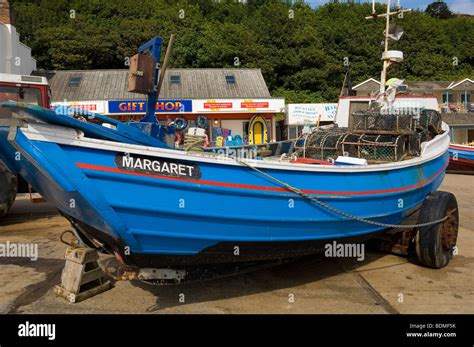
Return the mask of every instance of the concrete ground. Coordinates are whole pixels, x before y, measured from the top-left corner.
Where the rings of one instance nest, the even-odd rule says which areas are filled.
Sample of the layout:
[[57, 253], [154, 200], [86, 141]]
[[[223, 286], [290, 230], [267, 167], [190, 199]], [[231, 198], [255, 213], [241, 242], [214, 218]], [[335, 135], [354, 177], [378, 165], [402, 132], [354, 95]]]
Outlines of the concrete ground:
[[39, 244], [39, 258], [36, 262], [23, 258], [0, 258], [0, 313], [470, 313], [474, 313], [474, 211], [472, 206], [474, 194], [474, 176], [456, 175], [447, 175], [441, 189], [455, 193], [459, 203], [461, 220], [458, 241], [459, 253], [446, 268], [439, 270], [427, 269], [416, 264], [416, 260], [370, 250], [362, 263], [352, 259], [325, 258], [321, 256], [311, 257], [269, 269], [213, 281], [169, 286], [154, 286], [136, 282], [116, 282], [113, 289], [77, 304], [69, 304], [64, 299], [56, 297], [52, 290], [53, 286], [59, 283], [64, 261], [65, 245], [58, 240], [61, 233], [69, 228], [68, 222], [60, 216], [47, 204], [31, 204], [23, 198], [18, 199], [9, 215], [0, 221], [0, 242], [35, 243]]

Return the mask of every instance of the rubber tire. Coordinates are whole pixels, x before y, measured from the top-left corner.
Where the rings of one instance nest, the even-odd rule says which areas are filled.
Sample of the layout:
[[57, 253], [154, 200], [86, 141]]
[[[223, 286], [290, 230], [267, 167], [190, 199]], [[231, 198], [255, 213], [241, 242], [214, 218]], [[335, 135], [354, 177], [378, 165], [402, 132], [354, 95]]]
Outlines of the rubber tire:
[[442, 234], [444, 226], [447, 221], [429, 226], [419, 228], [416, 237], [416, 254], [419, 261], [422, 265], [432, 268], [439, 269], [445, 267], [453, 257], [453, 248], [456, 242], [458, 230], [459, 220], [458, 206], [456, 198], [452, 193], [440, 191], [436, 191], [426, 197], [422, 205], [418, 219], [418, 223], [424, 223], [436, 220], [441, 219], [447, 215], [448, 210], [455, 209], [453, 213], [456, 222], [454, 227], [455, 238], [451, 249], [447, 250], [443, 249], [442, 240]]
[[15, 200], [18, 189], [18, 179], [16, 175], [12, 173], [0, 162], [0, 218], [6, 215]]
[[178, 117], [174, 120], [175, 128], [178, 130], [183, 130], [187, 128], [188, 124], [188, 120], [182, 117]]

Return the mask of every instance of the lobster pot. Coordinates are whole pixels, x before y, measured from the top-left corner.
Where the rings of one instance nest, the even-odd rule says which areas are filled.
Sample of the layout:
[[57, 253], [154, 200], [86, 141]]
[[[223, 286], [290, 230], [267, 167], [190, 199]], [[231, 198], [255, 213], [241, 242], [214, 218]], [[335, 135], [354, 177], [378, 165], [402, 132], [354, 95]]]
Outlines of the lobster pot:
[[339, 154], [339, 144], [341, 140], [344, 136], [344, 134], [340, 132], [331, 132], [317, 131], [308, 136], [305, 146], [304, 151], [304, 157], [308, 158], [324, 160], [330, 158], [335, 159]]
[[[323, 147], [325, 137], [328, 135], [326, 132], [318, 131], [308, 135], [308, 136], [298, 149], [298, 156], [315, 159], [322, 159], [323, 155]], [[298, 146], [301, 144], [298, 142]]]
[[408, 150], [409, 154], [413, 156], [417, 156], [420, 155], [421, 151], [421, 138], [420, 134], [416, 133], [408, 135]]
[[419, 127], [424, 130], [429, 130], [431, 134], [435, 136], [441, 132], [441, 125], [442, 121], [441, 114], [438, 112], [434, 110], [422, 110], [420, 113], [419, 123]]
[[416, 129], [415, 114], [392, 114], [394, 113], [385, 114], [378, 111], [360, 111], [352, 113], [352, 132], [365, 132], [363, 133], [371, 132], [375, 133], [388, 132], [407, 133], [414, 132]]
[[418, 134], [420, 138], [420, 142], [422, 143], [429, 140], [430, 138], [430, 133], [427, 129], [425, 130], [424, 130], [418, 133]]
[[345, 134], [341, 142], [340, 146], [341, 150], [340, 151], [343, 156], [355, 157], [359, 157], [359, 149], [358, 145], [360, 136], [359, 134], [350, 133], [346, 133], [348, 134]]
[[370, 135], [365, 134], [363, 135], [359, 135], [356, 142], [353, 138], [348, 139], [341, 144], [344, 152], [352, 156], [357, 153], [356, 157], [378, 162], [393, 161], [398, 161], [408, 154], [406, 150], [406, 135], [400, 135], [396, 136], [392, 135]]

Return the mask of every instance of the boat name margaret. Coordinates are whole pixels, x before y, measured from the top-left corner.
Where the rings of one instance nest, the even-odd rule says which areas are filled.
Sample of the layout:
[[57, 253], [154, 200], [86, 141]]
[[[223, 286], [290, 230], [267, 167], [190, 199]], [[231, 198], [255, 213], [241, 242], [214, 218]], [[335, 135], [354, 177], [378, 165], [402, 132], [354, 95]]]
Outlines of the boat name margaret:
[[183, 178], [191, 178], [196, 179], [201, 177], [201, 169], [195, 164], [182, 162], [175, 160], [168, 160], [158, 159], [154, 157], [142, 156], [133, 156], [129, 154], [117, 154], [115, 161], [116, 166], [120, 169], [128, 171], [150, 174], [158, 174], [164, 176]]

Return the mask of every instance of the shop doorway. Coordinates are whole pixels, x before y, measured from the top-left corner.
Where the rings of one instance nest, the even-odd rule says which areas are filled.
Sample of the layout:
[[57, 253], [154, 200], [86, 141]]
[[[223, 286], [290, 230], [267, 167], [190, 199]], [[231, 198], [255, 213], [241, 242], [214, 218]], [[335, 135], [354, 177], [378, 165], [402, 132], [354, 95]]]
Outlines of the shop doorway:
[[250, 120], [249, 125], [249, 144], [262, 144], [268, 142], [268, 128], [265, 120], [261, 115], [256, 115]]

